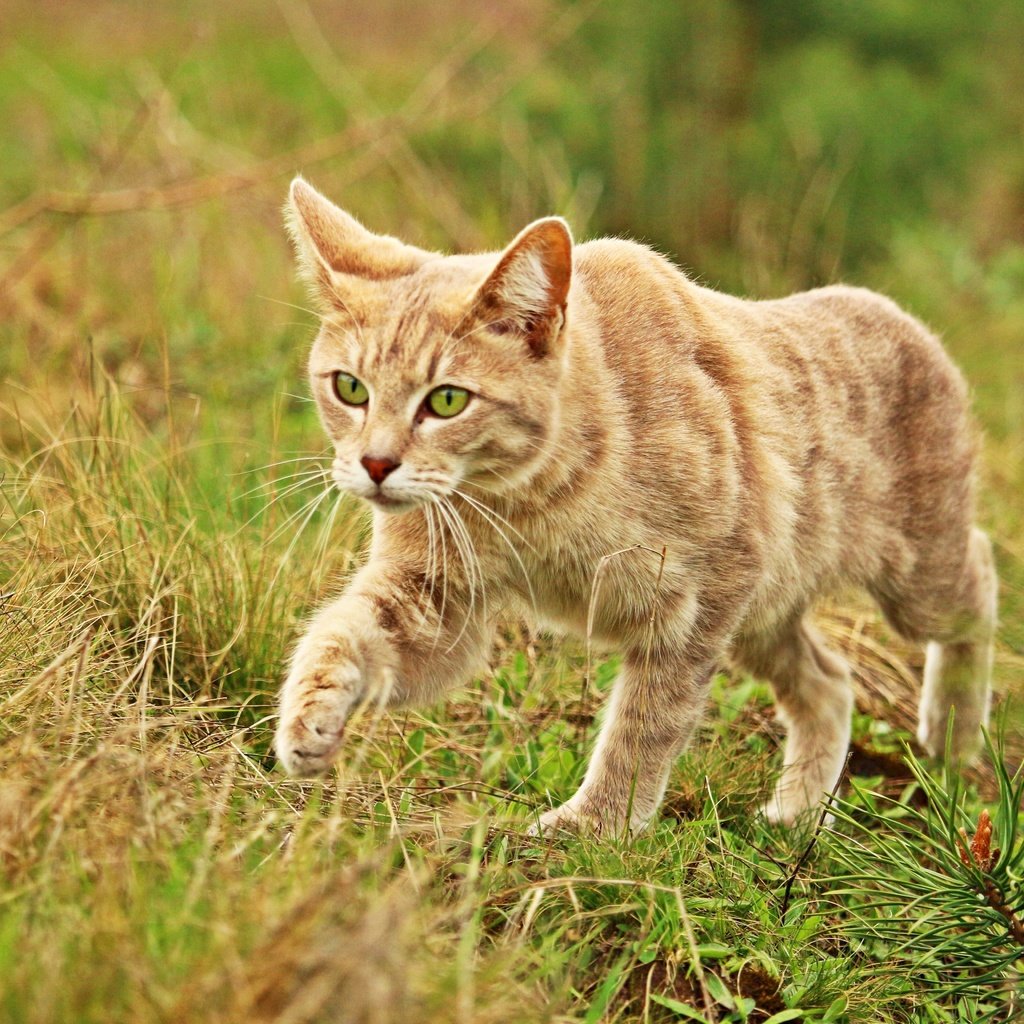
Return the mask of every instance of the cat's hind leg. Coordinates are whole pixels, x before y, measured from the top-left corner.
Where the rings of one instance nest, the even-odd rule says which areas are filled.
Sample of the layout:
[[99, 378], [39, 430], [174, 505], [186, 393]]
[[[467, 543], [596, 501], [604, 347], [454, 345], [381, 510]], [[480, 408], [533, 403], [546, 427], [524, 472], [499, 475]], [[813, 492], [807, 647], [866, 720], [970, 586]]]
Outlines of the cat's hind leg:
[[735, 660], [754, 675], [771, 683], [776, 696], [778, 716], [787, 728], [783, 769], [772, 797], [762, 809], [768, 821], [791, 823], [817, 804], [833, 789], [841, 774], [849, 745], [853, 699], [849, 669], [843, 658], [829, 649], [816, 629], [806, 618], [800, 617], [770, 636], [743, 637], [737, 642], [733, 654]]
[[890, 624], [907, 639], [927, 642], [923, 684], [919, 708], [918, 740], [930, 755], [941, 757], [946, 753], [947, 729], [951, 729], [949, 754], [956, 759], [968, 760], [978, 752], [982, 739], [981, 730], [988, 722], [998, 586], [990, 541], [985, 533], [974, 527], [961, 545], [941, 544], [936, 558], [918, 561], [918, 570], [910, 577], [873, 590]]

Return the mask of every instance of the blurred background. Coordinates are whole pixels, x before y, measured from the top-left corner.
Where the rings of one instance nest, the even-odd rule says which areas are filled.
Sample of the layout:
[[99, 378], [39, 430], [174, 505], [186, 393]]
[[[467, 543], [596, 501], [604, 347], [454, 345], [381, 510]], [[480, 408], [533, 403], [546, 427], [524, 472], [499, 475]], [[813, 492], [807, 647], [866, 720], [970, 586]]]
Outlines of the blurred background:
[[970, 379], [986, 441], [981, 516], [996, 538], [1004, 587], [1000, 674], [1006, 687], [1019, 685], [1024, 638], [1024, 8], [1018, 0], [984, 0], [969, 5], [931, 0], [712, 0], [648, 3], [456, 0], [442, 5], [304, 0], [151, 3], [1, 0], [0, 5], [0, 439], [14, 455], [29, 448], [23, 416], [58, 425], [100, 373], [119, 390], [149, 438], [190, 445], [196, 483], [216, 509], [238, 491], [230, 473], [266, 459], [266, 448], [318, 452], [324, 445], [305, 393], [302, 366], [315, 321], [295, 280], [279, 213], [289, 178], [298, 171], [376, 230], [443, 250], [500, 246], [529, 219], [555, 211], [568, 217], [578, 238], [614, 233], [647, 241], [710, 286], [761, 298], [841, 279], [885, 291], [939, 331]]

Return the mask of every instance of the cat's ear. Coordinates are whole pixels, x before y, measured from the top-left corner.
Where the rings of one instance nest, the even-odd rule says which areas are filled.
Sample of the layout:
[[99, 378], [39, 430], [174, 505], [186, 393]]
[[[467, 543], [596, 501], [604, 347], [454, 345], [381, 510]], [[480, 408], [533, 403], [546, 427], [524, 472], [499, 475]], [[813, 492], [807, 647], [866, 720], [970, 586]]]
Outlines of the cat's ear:
[[565, 321], [565, 312], [572, 272], [572, 237], [567, 223], [557, 216], [536, 221], [525, 228], [502, 254], [497, 265], [477, 292], [474, 302], [474, 313], [486, 325], [500, 332], [513, 332], [522, 336], [535, 356], [543, 357], [554, 349]]
[[330, 308], [346, 306], [348, 294], [360, 281], [380, 281], [411, 274], [430, 258], [430, 254], [391, 237], [374, 234], [312, 187], [300, 176], [292, 181], [285, 209], [286, 223], [295, 245], [300, 271], [310, 284], [315, 298]]

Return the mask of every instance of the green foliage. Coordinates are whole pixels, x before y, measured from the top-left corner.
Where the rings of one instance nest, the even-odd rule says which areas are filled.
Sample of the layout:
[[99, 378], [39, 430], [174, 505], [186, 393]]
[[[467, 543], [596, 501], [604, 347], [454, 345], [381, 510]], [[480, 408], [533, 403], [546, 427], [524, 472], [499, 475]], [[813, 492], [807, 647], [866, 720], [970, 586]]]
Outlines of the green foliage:
[[939, 1019], [982, 1021], [1011, 1020], [1024, 980], [1024, 832], [1021, 828], [1024, 765], [1011, 774], [999, 749], [987, 746], [994, 767], [998, 793], [994, 813], [984, 809], [977, 815], [956, 769], [948, 769], [940, 781], [907, 750], [906, 758], [924, 800], [924, 809], [861, 793], [835, 804], [837, 829], [824, 836], [831, 857], [841, 870], [828, 880], [835, 896], [842, 897], [851, 916], [841, 924], [846, 938], [862, 941], [869, 963], [899, 991], [902, 985], [908, 996], [924, 988], [949, 1015]]

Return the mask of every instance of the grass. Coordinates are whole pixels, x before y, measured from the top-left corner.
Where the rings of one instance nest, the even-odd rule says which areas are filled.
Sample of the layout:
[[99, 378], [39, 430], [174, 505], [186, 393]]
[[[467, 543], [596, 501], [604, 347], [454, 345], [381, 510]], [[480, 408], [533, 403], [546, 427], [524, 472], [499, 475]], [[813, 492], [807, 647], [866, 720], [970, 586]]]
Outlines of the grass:
[[[822, 627], [855, 661], [858, 698], [850, 787], [834, 834], [768, 830], [750, 811], [770, 791], [780, 735], [765, 686], [723, 673], [699, 740], [674, 771], [661, 819], [642, 837], [542, 842], [525, 835], [532, 817], [578, 783], [615, 659], [507, 624], [486, 673], [433, 708], [359, 722], [336, 776], [315, 785], [285, 780], [267, 752], [281, 664], [304, 616], [345, 577], [365, 541], [366, 520], [345, 500], [315, 507], [324, 442], [301, 378], [314, 321], [295, 282], [278, 212], [289, 175], [301, 170], [376, 227], [441, 249], [499, 245], [535, 214], [566, 212], [580, 236], [613, 230], [650, 239], [723, 288], [768, 295], [838, 277], [884, 289], [938, 328], [971, 382], [985, 439], [980, 517], [993, 534], [1003, 584], [996, 675], [1010, 776], [1024, 755], [1024, 398], [1024, 250], [1013, 230], [1024, 163], [1012, 126], [1020, 107], [1020, 7], [994, 0], [965, 15], [943, 4], [867, 5], [855, 24], [833, 5], [696, 3], [685, 14], [666, 2], [636, 20], [622, 4], [452, 4], [444, 18], [394, 5], [234, 5], [231, 13], [189, 3], [125, 15], [121, 5], [94, 3], [73, 12], [44, 1], [8, 4], [0, 62], [0, 121], [15, 137], [0, 171], [0, 1017], [21, 1022], [162, 1021], [948, 1021], [1011, 1018], [1020, 962], [978, 987], [978, 964], [943, 961], [923, 916], [872, 917], [877, 891], [904, 892], [931, 861], [953, 908], [984, 893], [984, 878], [959, 869], [955, 838], [929, 815], [971, 825], [984, 805], [1005, 833], [1015, 828], [998, 764], [971, 774], [964, 789], [925, 782], [904, 760], [921, 661], [852, 596], [822, 609]], [[876, 879], [842, 859], [855, 839]], [[981, 944], [1005, 941], [995, 917]]]

